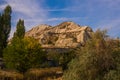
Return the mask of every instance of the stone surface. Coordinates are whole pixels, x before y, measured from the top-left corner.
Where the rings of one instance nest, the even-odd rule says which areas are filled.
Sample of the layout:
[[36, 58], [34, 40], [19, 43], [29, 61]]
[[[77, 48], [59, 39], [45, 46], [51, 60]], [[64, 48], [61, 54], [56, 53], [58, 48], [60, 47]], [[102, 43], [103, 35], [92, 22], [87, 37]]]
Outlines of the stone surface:
[[85, 43], [86, 41], [87, 40], [88, 40], [93, 32], [91, 28], [87, 26], [81, 26], [73, 22], [64, 22], [58, 25], [53, 27], [49, 25], [41, 25], [34, 27], [30, 30], [27, 32], [26, 32], [25, 36], [28, 36], [33, 37], [38, 40], [39, 40], [39, 41], [43, 48], [44, 47], [52, 47], [65, 48], [72, 47], [70, 48], [78, 47]]

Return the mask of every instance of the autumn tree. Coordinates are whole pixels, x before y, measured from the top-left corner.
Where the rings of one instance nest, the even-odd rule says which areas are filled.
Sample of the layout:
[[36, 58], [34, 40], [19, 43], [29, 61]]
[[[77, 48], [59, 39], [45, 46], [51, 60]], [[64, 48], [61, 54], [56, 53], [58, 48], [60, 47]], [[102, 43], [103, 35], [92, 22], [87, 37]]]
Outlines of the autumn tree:
[[27, 70], [31, 68], [36, 68], [41, 67], [42, 63], [44, 63], [45, 59], [46, 59], [46, 55], [43, 50], [42, 50], [40, 45], [38, 41], [37, 41], [33, 38], [25, 37], [27, 38], [21, 38], [23, 39], [17, 38], [16, 37], [15, 42], [7, 46], [7, 47], [4, 51], [4, 60], [7, 68], [9, 69], [13, 69], [17, 70], [21, 72], [25, 72]]
[[[109, 51], [112, 51], [112, 57], [114, 61], [114, 66], [115, 68], [111, 70], [106, 74], [105, 74], [104, 78], [106, 79], [104, 80], [119, 80], [120, 78], [120, 45], [119, 47], [120, 44], [119, 39], [109, 39], [111, 40], [107, 40], [107, 44], [108, 43], [110, 47], [108, 48], [112, 49]], [[113, 48], [110, 48], [111, 47]]]
[[3, 49], [7, 46], [8, 40], [7, 42], [11, 28], [11, 15], [12, 11], [10, 6], [8, 5], [4, 10], [4, 11], [0, 16], [0, 55], [2, 58], [2, 53]]
[[[120, 77], [119, 73], [120, 69], [119, 71], [120, 66], [116, 64], [119, 64], [119, 60], [120, 60], [117, 55], [116, 57], [115, 54], [116, 53], [118, 55], [120, 54], [119, 52], [120, 52], [118, 49], [117, 52], [113, 48], [106, 40], [106, 31], [102, 31], [98, 30], [92, 35], [91, 39], [90, 39], [86, 42], [85, 46], [80, 48], [77, 52], [78, 52], [79, 56], [74, 59], [69, 63], [69, 67], [67, 71], [65, 72], [63, 77], [64, 79], [65, 80], [119, 80], [119, 75]], [[115, 78], [110, 79], [110, 78], [111, 74], [113, 78], [114, 77]], [[112, 56], [114, 55], [115, 57]]]

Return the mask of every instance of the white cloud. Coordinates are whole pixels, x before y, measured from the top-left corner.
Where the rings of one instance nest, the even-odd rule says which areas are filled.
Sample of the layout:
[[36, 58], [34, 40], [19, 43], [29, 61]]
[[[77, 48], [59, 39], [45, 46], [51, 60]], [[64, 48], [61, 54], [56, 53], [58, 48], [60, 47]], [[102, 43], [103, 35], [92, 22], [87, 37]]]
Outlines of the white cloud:
[[81, 19], [87, 19], [87, 17], [52, 17], [54, 18], [49, 18], [43, 19], [45, 20], [38, 18], [40, 19], [26, 19], [26, 22], [30, 23], [31, 22], [45, 22], [48, 21], [46, 22], [55, 21], [61, 21], [70, 20], [77, 19], [75, 20], [83, 18]]
[[13, 35], [16, 29], [15, 27], [12, 27], [10, 34], [9, 40], [11, 37], [13, 37]]
[[3, 10], [4, 9], [6, 5], [0, 5], [0, 10]]
[[102, 21], [98, 24], [96, 25], [100, 25], [99, 26], [95, 28], [95, 30], [99, 28], [100, 29], [104, 30], [104, 29], [108, 30], [108, 34], [111, 34], [109, 35], [113, 37], [120, 36], [119, 33], [120, 35], [120, 19], [114, 19], [112, 20], [104, 20]]
[[71, 18], [62, 17], [58, 17], [60, 18], [50, 18], [46, 20], [49, 21], [58, 21], [61, 20], [59, 21], [69, 20]]
[[25, 20], [25, 21], [29, 19], [30, 20], [32, 21], [32, 18], [34, 20], [35, 19], [39, 19], [44, 20], [47, 16], [48, 13], [44, 10], [43, 11], [42, 1], [44, 0], [40, 0], [39, 2], [35, 0], [4, 0], [6, 3], [2, 5], [0, 5], [0, 9], [4, 9], [6, 6], [7, 5], [9, 4], [12, 8], [12, 13], [13, 11], [12, 18], [13, 16], [12, 20], [13, 19], [12, 21], [14, 22], [18, 21], [19, 18], [21, 18]]
[[39, 3], [34, 0], [5, 0], [6, 4], [1, 5], [0, 7], [1, 9], [5, 8], [5, 6], [9, 4], [12, 8], [13, 10], [13, 11], [21, 13], [27, 16], [28, 16], [32, 17], [36, 15], [36, 13], [44, 13], [44, 14], [41, 14], [41, 16], [45, 16], [45, 15], [44, 11], [41, 7], [43, 7], [39, 4], [37, 4]]
[[110, 30], [110, 29], [120, 27], [117, 25], [120, 25], [120, 19], [115, 19], [111, 20], [104, 20], [102, 21], [98, 24], [99, 26], [95, 28], [107, 29]]
[[80, 18], [84, 19], [88, 19], [84, 17], [56, 17], [54, 18], [50, 18], [46, 20], [49, 21], [67, 21], [68, 19], [68, 21], [82, 19]]
[[[0, 9], [2, 10], [9, 4], [12, 8], [12, 13], [13, 11], [12, 18], [12, 23], [15, 25], [19, 18], [20, 20], [20, 18], [24, 19], [26, 28], [28, 30], [29, 29], [34, 25], [33, 20], [37, 19], [36, 20], [37, 22], [42, 23], [43, 23], [43, 21], [47, 18], [47, 14], [49, 14], [44, 10], [43, 9], [43, 5], [42, 7], [43, 0], [40, 0], [39, 2], [36, 0], [4, 0], [5, 2], [5, 3], [0, 5]], [[15, 30], [15, 26], [12, 25], [12, 28], [10, 36], [12, 36]], [[40, 21], [37, 21], [38, 20]]]

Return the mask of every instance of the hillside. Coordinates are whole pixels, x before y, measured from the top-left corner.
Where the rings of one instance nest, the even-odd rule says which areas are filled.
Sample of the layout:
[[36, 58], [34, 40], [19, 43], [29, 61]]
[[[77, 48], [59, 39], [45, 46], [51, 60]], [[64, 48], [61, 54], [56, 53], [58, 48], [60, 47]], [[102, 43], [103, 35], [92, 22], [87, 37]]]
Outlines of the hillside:
[[56, 47], [61, 48], [71, 48], [78, 47], [84, 44], [86, 41], [87, 40], [91, 37], [90, 36], [93, 32], [93, 31], [90, 27], [86, 26], [81, 26], [73, 22], [64, 22], [56, 26], [52, 26], [44, 24], [34, 27], [30, 30], [27, 32], [26, 32], [25, 36], [28, 36], [33, 37], [38, 40], [39, 40], [39, 41], [42, 46], [42, 47], [49, 48], [58, 48]]

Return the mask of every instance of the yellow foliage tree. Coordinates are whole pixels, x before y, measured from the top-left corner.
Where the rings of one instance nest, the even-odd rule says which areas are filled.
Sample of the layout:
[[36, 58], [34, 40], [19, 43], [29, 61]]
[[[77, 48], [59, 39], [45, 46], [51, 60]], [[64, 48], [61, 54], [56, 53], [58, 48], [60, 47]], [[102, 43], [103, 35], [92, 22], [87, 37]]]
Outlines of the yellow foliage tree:
[[9, 44], [5, 50], [4, 51], [4, 60], [7, 67], [7, 68], [14, 69], [15, 69], [21, 72], [24, 72], [28, 69], [34, 67], [40, 67], [44, 61], [46, 57], [46, 55], [43, 50], [42, 50], [40, 45], [38, 41], [33, 38], [29, 37], [26, 37], [22, 39], [16, 37], [14, 40], [14, 43]]

